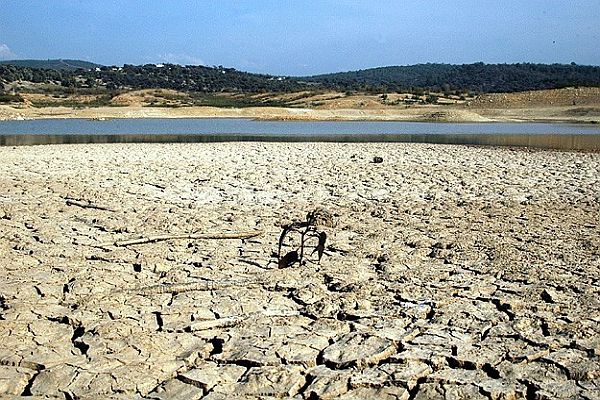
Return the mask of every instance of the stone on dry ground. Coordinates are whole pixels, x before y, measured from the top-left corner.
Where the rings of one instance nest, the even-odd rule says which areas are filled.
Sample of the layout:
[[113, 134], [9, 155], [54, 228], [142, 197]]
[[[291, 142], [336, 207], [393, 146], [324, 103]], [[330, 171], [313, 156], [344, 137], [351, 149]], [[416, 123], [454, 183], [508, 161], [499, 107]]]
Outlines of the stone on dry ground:
[[[0, 396], [44, 396], [48, 398], [198, 399], [261, 398], [425, 399], [600, 398], [600, 154], [412, 144], [298, 144], [226, 143], [220, 144], [65, 145], [0, 149]], [[320, 265], [312, 255], [305, 264], [279, 270], [274, 256], [282, 225], [301, 218], [318, 206], [333, 213], [336, 227], [323, 227], [329, 238]], [[247, 240], [170, 240], [120, 247], [101, 244], [161, 233], [224, 233], [257, 229], [265, 233]], [[380, 155], [384, 163], [371, 162]]]

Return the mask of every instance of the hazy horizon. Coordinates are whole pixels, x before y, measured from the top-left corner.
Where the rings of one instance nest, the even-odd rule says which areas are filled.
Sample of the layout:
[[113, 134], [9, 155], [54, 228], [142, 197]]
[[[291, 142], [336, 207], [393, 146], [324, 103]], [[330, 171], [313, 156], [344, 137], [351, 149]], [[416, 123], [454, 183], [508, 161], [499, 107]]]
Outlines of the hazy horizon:
[[0, 21], [0, 60], [17, 59], [78, 59], [109, 65], [161, 63], [220, 65], [246, 71], [279, 75], [310, 75], [396, 65], [410, 65], [424, 63], [468, 64], [477, 62], [494, 63], [527, 63], [600, 65], [600, 55], [596, 45], [600, 40], [600, 8], [596, 1], [582, 0], [565, 3], [554, 1], [507, 1], [500, 3], [490, 0], [461, 2], [460, 7], [451, 1], [419, 1], [366, 3], [355, 1], [334, 1], [284, 2], [272, 0], [258, 2], [240, 1], [223, 1], [215, 4], [186, 1], [120, 1], [88, 2], [77, 0], [58, 0], [51, 2], [4, 0]]

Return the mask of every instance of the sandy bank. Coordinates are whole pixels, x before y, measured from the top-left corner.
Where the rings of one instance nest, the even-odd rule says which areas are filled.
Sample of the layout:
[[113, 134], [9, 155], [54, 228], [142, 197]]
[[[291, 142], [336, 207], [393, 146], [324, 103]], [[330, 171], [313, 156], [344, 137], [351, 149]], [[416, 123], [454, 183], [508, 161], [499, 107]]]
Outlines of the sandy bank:
[[289, 120], [353, 120], [410, 121], [463, 122], [563, 122], [586, 123], [600, 121], [600, 107], [589, 107], [584, 109], [574, 106], [519, 108], [473, 108], [450, 106], [416, 106], [408, 108], [342, 109], [281, 108], [273, 107], [224, 108], [210, 107], [192, 107], [170, 108], [130, 106], [120, 107], [104, 107], [75, 109], [63, 107], [30, 108], [17, 108], [5, 105], [0, 107], [0, 120], [59, 118], [203, 118], [239, 118]]
[[[0, 380], [0, 395], [27, 394], [79, 398], [231, 398], [233, 393], [251, 398], [476, 398], [571, 397], [592, 398], [599, 392], [600, 362], [600, 193], [598, 182], [600, 154], [496, 149], [420, 144], [342, 144], [222, 143], [200, 144], [67, 145], [0, 148]], [[335, 227], [322, 227], [328, 237], [323, 260], [279, 269], [273, 256], [283, 225], [320, 206], [334, 214]], [[220, 233], [260, 230], [262, 235], [248, 240], [173, 240], [119, 247], [101, 243], [160, 233]], [[373, 164], [373, 156], [382, 156], [383, 163]]]
[[444, 119], [458, 121], [489, 121], [489, 119], [480, 116], [475, 113], [460, 110], [452, 112], [429, 108], [422, 109], [418, 108], [401, 110], [393, 109], [318, 109], [296, 108], [260, 107], [236, 108], [196, 107], [166, 108], [128, 106], [124, 107], [107, 107], [76, 109], [61, 107], [33, 108], [14, 108], [6, 106], [0, 106], [0, 118], [5, 120], [12, 119], [73, 118], [242, 118], [288, 120], [403, 120], [412, 121], [421, 120]]

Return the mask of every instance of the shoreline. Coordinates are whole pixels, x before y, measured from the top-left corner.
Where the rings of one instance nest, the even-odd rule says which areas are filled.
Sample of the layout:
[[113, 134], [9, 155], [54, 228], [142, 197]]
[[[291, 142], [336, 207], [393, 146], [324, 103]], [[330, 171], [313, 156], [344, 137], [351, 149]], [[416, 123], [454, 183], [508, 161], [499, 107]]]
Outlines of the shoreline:
[[190, 134], [42, 134], [18, 134], [14, 135], [0, 135], [0, 147], [13, 146], [60, 145], [113, 144], [139, 144], [216, 143], [311, 143], [366, 144], [385, 143], [389, 144], [398, 143], [414, 143], [438, 145], [452, 145], [481, 146], [491, 148], [524, 148], [557, 151], [576, 151], [594, 153], [600, 152], [600, 135], [596, 134], [405, 134], [383, 135], [317, 135], [309, 137], [299, 136], [244, 134], [246, 135], [218, 134], [196, 135]]
[[[99, 121], [126, 119], [244, 119], [260, 121], [309, 122], [398, 122], [468, 124], [504, 123], [511, 124], [530, 123], [577, 124], [582, 127], [598, 123], [594, 118], [600, 111], [594, 107], [583, 108], [574, 106], [533, 107], [525, 108], [497, 108], [445, 106], [434, 105], [403, 108], [396, 107], [365, 109], [350, 108], [330, 109], [265, 107], [231, 108], [203, 107], [151, 107], [135, 106], [84, 108], [51, 107], [43, 108], [16, 108], [8, 106], [0, 106], [0, 121], [31, 120], [56, 120], [77, 119]], [[594, 134], [561, 135], [549, 134], [521, 135], [501, 134], [488, 135], [470, 134], [439, 135], [433, 134], [398, 134], [383, 138], [377, 136], [363, 137], [352, 135], [345, 137], [316, 137], [295, 139], [284, 136], [274, 137], [248, 134], [239, 136], [214, 134], [203, 137], [191, 137], [181, 134], [161, 134], [148, 135], [144, 134], [130, 135], [109, 134], [103, 135], [82, 135], [76, 136], [53, 134], [42, 138], [36, 135], [5, 135], [0, 138], [0, 146], [90, 143], [170, 143], [217, 142], [298, 142], [403, 142], [537, 148], [542, 149], [596, 152], [600, 150], [600, 135]]]
[[465, 123], [557, 123], [594, 124], [600, 122], [594, 115], [578, 115], [576, 106], [568, 107], [562, 106], [538, 108], [474, 108], [443, 106], [425, 106], [405, 108], [361, 109], [321, 109], [299, 108], [263, 107], [233, 108], [203, 107], [182, 107], [178, 108], [130, 106], [118, 107], [78, 108], [57, 107], [35, 108], [19, 108], [3, 105], [0, 108], [0, 121], [51, 119], [129, 119], [152, 118], [245, 118], [257, 120], [292, 121], [375, 121]]

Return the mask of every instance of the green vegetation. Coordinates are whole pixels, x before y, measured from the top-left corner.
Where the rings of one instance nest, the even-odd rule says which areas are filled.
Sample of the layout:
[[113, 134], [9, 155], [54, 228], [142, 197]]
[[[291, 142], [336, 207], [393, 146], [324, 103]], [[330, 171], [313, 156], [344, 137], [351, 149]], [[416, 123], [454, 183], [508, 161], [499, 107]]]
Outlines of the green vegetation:
[[20, 95], [16, 94], [12, 95], [12, 94], [1, 93], [0, 91], [0, 104], [13, 103], [23, 103], [24, 99]]
[[438, 96], [429, 94], [431, 95], [429, 95], [426, 97], [425, 102], [431, 104], [436, 104], [438, 101]]
[[[380, 100], [386, 104], [391, 103], [387, 95], [396, 92], [416, 95], [404, 103], [422, 102], [436, 103], [439, 95], [467, 98], [476, 93], [503, 92], [561, 88], [571, 86], [600, 86], [600, 67], [556, 64], [485, 64], [481, 63], [460, 65], [438, 64], [386, 67], [308, 77], [283, 77], [243, 72], [230, 68], [198, 66], [185, 66], [170, 64], [125, 65], [121, 67], [110, 67], [72, 60], [50, 60], [46, 61], [24, 60], [0, 63], [0, 91], [9, 84], [13, 92], [44, 93], [54, 97], [87, 94], [97, 96], [96, 100], [78, 104], [83, 107], [109, 105], [114, 93], [145, 89], [170, 89], [184, 93], [183, 97], [171, 94], [155, 95], [159, 98], [149, 102], [151, 106], [181, 106], [208, 105], [220, 107], [269, 106], [288, 106], [293, 99], [284, 102], [261, 98], [260, 93], [299, 93], [299, 99], [310, 93], [332, 91], [343, 93], [385, 93]], [[20, 100], [3, 95], [4, 102]], [[40, 101], [34, 105], [43, 106], [54, 101]]]
[[52, 60], [48, 59], [49, 60], [16, 60], [0, 61], [0, 65], [10, 65], [29, 68], [40, 69], [63, 70], [92, 69], [101, 66], [101, 65], [85, 61], [64, 59], [56, 59]]
[[290, 105], [285, 102], [276, 101], [271, 99], [259, 99], [243, 95], [233, 96], [226, 96], [207, 93], [192, 93], [192, 105], [197, 106], [208, 106], [228, 108], [229, 107], [233, 108], [254, 107], [262, 106], [271, 107], [289, 107]]
[[420, 95], [426, 91], [443, 92], [448, 94], [452, 91], [468, 91], [480, 93], [499, 92], [509, 92], [544, 89], [553, 89], [572, 86], [600, 86], [600, 67], [557, 64], [492, 64], [476, 63], [460, 65], [440, 64], [422, 64], [410, 66], [395, 66], [314, 76], [303, 79], [306, 81], [318, 83], [331, 90], [346, 91], [358, 91], [379, 93], [384, 92], [410, 92]]
[[78, 108], [101, 107], [109, 106], [116, 107], [127, 106], [124, 104], [113, 103], [109, 100], [113, 97], [109, 95], [104, 95], [88, 101], [80, 101], [73, 99], [67, 98], [62, 101], [60, 97], [56, 97], [55, 96], [56, 100], [34, 100], [31, 102], [32, 106], [37, 108], [50, 107], [61, 107]]

